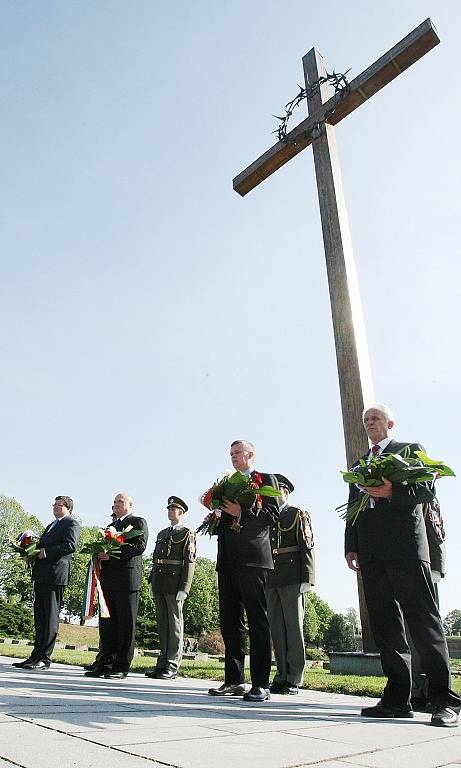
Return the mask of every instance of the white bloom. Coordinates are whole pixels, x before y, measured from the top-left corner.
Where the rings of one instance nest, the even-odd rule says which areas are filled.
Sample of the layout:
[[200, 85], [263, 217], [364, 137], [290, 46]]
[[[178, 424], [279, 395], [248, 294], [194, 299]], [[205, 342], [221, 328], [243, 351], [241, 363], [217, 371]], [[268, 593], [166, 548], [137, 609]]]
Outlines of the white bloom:
[[37, 539], [39, 538], [37, 534], [33, 531], [31, 530], [27, 530], [18, 536], [18, 542], [22, 542], [24, 538], [32, 538]]

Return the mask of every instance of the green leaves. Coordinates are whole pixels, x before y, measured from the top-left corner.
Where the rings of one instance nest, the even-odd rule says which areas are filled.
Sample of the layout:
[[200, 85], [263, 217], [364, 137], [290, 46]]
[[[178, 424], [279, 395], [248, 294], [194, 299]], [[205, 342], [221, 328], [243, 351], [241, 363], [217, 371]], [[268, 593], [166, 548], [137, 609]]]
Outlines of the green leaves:
[[138, 537], [142, 535], [143, 531], [138, 529], [130, 529], [132, 530], [123, 531], [121, 532], [125, 540], [126, 541]]
[[429, 467], [436, 472], [439, 477], [446, 476], [456, 476], [454, 471], [449, 467], [440, 461], [430, 459], [424, 452], [420, 451], [415, 451], [415, 454], [425, 467]]
[[36, 542], [35, 541], [30, 544], [26, 546], [21, 546], [11, 541], [11, 547], [14, 551], [18, 553], [23, 557], [32, 558], [36, 556], [39, 551], [36, 546]]
[[277, 497], [281, 496], [281, 492], [273, 487], [272, 486], [262, 485], [257, 491], [257, 493], [262, 496], [269, 497]]
[[245, 506], [251, 506], [254, 502], [257, 496], [277, 497], [281, 496], [281, 492], [271, 486], [263, 485], [259, 487], [250, 477], [238, 471], [226, 476], [216, 484], [212, 490], [211, 501], [211, 508], [214, 509], [220, 508], [224, 499], [233, 502], [237, 502]]
[[[409, 444], [396, 454], [383, 454], [379, 456], [371, 456], [368, 461], [362, 458], [350, 471], [342, 471], [341, 473], [345, 482], [356, 485], [362, 489], [382, 486], [384, 478], [395, 484], [410, 485], [415, 485], [423, 483], [433, 484], [438, 477], [447, 476], [455, 476], [454, 471], [443, 462], [430, 459], [423, 451], [415, 451], [412, 456]], [[359, 499], [349, 504], [341, 505], [335, 509], [343, 519], [354, 524], [360, 512], [368, 507], [370, 495], [363, 491]]]

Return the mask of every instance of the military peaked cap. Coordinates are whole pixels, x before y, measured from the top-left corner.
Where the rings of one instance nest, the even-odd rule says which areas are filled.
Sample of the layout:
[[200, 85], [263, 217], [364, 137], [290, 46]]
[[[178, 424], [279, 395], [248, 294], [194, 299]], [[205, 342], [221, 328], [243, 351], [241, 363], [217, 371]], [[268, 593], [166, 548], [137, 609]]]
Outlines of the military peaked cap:
[[287, 489], [290, 494], [294, 491], [294, 486], [290, 480], [283, 475], [281, 474], [275, 473], [275, 477], [277, 478], [279, 485], [279, 486], [283, 487]]
[[182, 510], [184, 513], [187, 512], [188, 508], [187, 504], [180, 498], [176, 496], [170, 496], [168, 499], [167, 508], [170, 507], [176, 507]]

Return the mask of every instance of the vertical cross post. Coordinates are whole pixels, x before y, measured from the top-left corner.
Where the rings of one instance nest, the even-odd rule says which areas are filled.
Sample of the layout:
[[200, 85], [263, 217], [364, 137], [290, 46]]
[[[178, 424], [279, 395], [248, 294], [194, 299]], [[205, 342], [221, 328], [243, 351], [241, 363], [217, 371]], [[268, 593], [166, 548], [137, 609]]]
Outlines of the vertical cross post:
[[[364, 406], [374, 400], [372, 377], [362, 308], [336, 142], [334, 126], [326, 122], [319, 125], [318, 135], [312, 142], [326, 261], [334, 333], [347, 462], [348, 467], [368, 450], [368, 441], [362, 425], [362, 414]], [[306, 88], [326, 75], [323, 57], [314, 47], [303, 58], [303, 64]], [[359, 603], [362, 626], [363, 650], [368, 651], [374, 650], [375, 646], [369, 623], [360, 575], [358, 579]], [[308, 101], [309, 116], [321, 113], [322, 105], [328, 98], [327, 84], [322, 84]]]

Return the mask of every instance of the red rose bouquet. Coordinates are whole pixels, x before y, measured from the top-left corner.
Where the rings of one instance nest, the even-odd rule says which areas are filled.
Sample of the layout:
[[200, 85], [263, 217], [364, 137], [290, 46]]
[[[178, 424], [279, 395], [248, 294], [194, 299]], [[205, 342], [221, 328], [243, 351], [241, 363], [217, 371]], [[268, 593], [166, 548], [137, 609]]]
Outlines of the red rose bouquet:
[[[243, 506], [252, 507], [255, 503], [258, 508], [262, 508], [262, 497], [281, 497], [281, 492], [272, 486], [263, 484], [261, 475], [256, 472], [246, 475], [239, 471], [228, 473], [214, 483], [205, 493], [200, 496], [199, 501], [211, 512], [197, 529], [197, 533], [207, 533], [211, 536], [216, 534], [220, 522], [222, 505], [225, 500], [238, 503]], [[231, 527], [236, 532], [240, 532], [241, 526], [238, 520], [234, 518]]]
[[39, 541], [39, 537], [33, 530], [27, 530], [17, 536], [16, 540], [10, 543], [11, 548], [22, 557], [29, 559], [33, 558], [38, 554], [37, 543]]
[[99, 529], [96, 540], [87, 543], [82, 547], [81, 552], [93, 556], [102, 553], [109, 554], [111, 558], [120, 559], [121, 553], [121, 547], [129, 543], [130, 540], [141, 535], [143, 531], [134, 529], [130, 524], [126, 529], [119, 531], [114, 527], [110, 526], [105, 529]]

